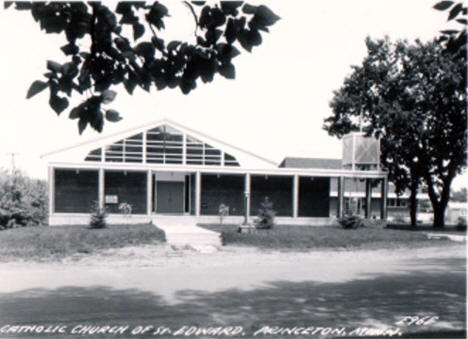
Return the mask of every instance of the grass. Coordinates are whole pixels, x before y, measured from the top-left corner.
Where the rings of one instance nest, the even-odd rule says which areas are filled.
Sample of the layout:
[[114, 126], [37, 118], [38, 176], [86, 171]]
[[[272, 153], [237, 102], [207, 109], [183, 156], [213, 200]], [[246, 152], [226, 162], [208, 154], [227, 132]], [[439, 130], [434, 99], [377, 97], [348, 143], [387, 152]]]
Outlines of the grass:
[[443, 228], [434, 228], [432, 224], [418, 224], [415, 228], [408, 224], [389, 224], [387, 228], [398, 230], [412, 231], [416, 232], [421, 231], [425, 232], [438, 233], [450, 234], [461, 235], [466, 235], [466, 230], [458, 229], [456, 225], [447, 225]]
[[44, 226], [17, 228], [0, 231], [0, 261], [22, 260], [33, 261], [52, 261], [59, 260], [65, 257], [80, 253], [89, 254], [99, 250], [125, 247], [125, 246], [157, 243], [165, 241], [165, 235], [163, 231], [150, 224], [142, 224], [138, 225], [112, 225], [102, 229], [91, 229], [87, 226], [56, 226], [50, 227]]
[[338, 226], [293, 226], [275, 225], [271, 230], [258, 230], [254, 233], [249, 234], [237, 232], [238, 226], [234, 225], [204, 224], [200, 224], [200, 226], [213, 231], [221, 232], [224, 245], [230, 245], [251, 246], [264, 249], [295, 250], [328, 249], [345, 249], [350, 248], [369, 249], [411, 247], [421, 247], [446, 244], [447, 245], [453, 243], [448, 240], [428, 240], [426, 234], [419, 232], [410, 232], [379, 227], [364, 227], [357, 229], [344, 229]]

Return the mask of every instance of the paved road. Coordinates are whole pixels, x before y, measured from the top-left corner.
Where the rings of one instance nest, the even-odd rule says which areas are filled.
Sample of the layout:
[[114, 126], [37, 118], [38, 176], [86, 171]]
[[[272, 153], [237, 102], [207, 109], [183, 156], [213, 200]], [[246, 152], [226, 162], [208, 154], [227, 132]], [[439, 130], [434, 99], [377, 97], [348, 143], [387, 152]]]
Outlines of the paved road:
[[[202, 256], [194, 254], [195, 259], [166, 261], [167, 265], [138, 267], [94, 265], [52, 265], [0, 264], [0, 337], [71, 338], [175, 337], [251, 337], [256, 332], [259, 338], [282, 338], [281, 331], [295, 331], [296, 335], [284, 335], [288, 338], [318, 338], [321, 334], [338, 337], [362, 332], [362, 326], [388, 330], [387, 334], [412, 336], [416, 333], [434, 334], [438, 337], [464, 337], [466, 310], [466, 261], [460, 251], [452, 255], [442, 255], [434, 250], [432, 255], [416, 256], [377, 251], [362, 253], [321, 253], [309, 254], [272, 253], [254, 256], [240, 253], [225, 253], [225, 264], [222, 264], [223, 253]], [[208, 326], [221, 326], [217, 335], [200, 335]], [[411, 319], [404, 316], [421, 317], [426, 325], [409, 325]], [[102, 333], [90, 335], [93, 330]]]

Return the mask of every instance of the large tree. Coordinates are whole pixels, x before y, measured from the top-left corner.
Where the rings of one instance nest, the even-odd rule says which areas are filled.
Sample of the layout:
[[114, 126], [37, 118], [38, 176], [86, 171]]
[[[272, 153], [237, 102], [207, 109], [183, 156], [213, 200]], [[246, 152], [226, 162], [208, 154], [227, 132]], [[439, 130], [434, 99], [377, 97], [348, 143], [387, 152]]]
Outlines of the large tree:
[[47, 61], [46, 79], [34, 81], [27, 94], [28, 99], [48, 87], [50, 91], [49, 105], [59, 115], [69, 107], [69, 99], [74, 92], [84, 96], [84, 100], [70, 111], [69, 119], [77, 119], [80, 134], [89, 125], [101, 133], [105, 120], [116, 121], [121, 119], [118, 111], [104, 107], [113, 101], [117, 94], [111, 88], [122, 84], [130, 95], [137, 86], [149, 92], [153, 84], [159, 90], [179, 87], [185, 95], [196, 88], [198, 79], [205, 83], [212, 81], [216, 72], [228, 79], [235, 79], [235, 68], [232, 62], [239, 53], [239, 46], [248, 51], [262, 43], [262, 32], [269, 32], [269, 28], [280, 18], [264, 5], [255, 6], [239, 1], [224, 1], [207, 4], [203, 1], [184, 1], [194, 22], [194, 36], [192, 41], [166, 41], [164, 37], [165, 21], [169, 14], [168, 8], [161, 2], [148, 3], [140, 1], [115, 3], [113, 9], [99, 1], [85, 2], [5, 2], [7, 8], [14, 4], [16, 9], [30, 11], [34, 19], [46, 33], [64, 34], [68, 42], [60, 49], [70, 60], [62, 64], [51, 60]]
[[394, 182], [398, 193], [409, 188], [411, 192], [410, 202], [412, 223], [416, 225], [416, 195], [421, 184], [425, 184], [434, 212], [434, 227], [443, 227], [445, 210], [450, 196], [450, 187], [453, 179], [466, 165], [466, 123], [467, 119], [466, 94], [466, 52], [464, 57], [454, 53], [447, 52], [446, 47], [439, 41], [409, 43], [405, 41], [390, 42], [389, 39], [373, 40], [366, 39], [368, 53], [361, 66], [354, 66], [351, 75], [346, 78], [342, 87], [336, 91], [330, 105], [334, 113], [325, 120], [324, 128], [332, 135], [340, 137], [353, 130], [358, 130], [361, 121], [364, 131], [381, 139], [381, 162], [388, 171], [390, 180]]

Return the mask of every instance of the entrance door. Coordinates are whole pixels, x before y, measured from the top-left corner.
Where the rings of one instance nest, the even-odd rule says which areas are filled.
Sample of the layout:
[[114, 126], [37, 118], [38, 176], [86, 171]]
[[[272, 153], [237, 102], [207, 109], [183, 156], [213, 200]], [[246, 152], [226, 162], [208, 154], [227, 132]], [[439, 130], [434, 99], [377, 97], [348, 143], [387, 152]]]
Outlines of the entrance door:
[[184, 182], [170, 181], [156, 181], [156, 213], [167, 213], [182, 214], [184, 211]]

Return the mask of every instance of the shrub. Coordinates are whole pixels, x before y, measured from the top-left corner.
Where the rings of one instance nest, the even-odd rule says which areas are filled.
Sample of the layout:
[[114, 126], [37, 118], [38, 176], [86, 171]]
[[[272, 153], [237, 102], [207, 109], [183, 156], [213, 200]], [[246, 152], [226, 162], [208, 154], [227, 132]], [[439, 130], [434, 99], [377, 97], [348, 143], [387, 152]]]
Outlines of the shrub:
[[90, 228], [97, 229], [101, 229], [106, 227], [107, 225], [106, 221], [107, 215], [105, 208], [103, 208], [99, 207], [99, 203], [96, 201], [93, 205], [91, 212], [91, 216], [89, 226], [90, 224]]
[[222, 203], [219, 206], [218, 210], [218, 214], [220, 218], [220, 222], [222, 225], [224, 217], [229, 215], [229, 206], [226, 205]]
[[396, 215], [393, 219], [392, 223], [393, 222], [395, 224], [404, 224], [406, 223], [405, 218], [401, 215]]
[[363, 220], [361, 217], [354, 215], [349, 215], [351, 216], [346, 216], [342, 218], [338, 219], [339, 224], [345, 229], [356, 229], [364, 226]]
[[132, 213], [132, 205], [126, 202], [121, 202], [118, 207], [119, 211], [127, 217], [130, 217]]
[[467, 222], [466, 217], [462, 216], [461, 215], [458, 219], [457, 226], [456, 224], [456, 229], [460, 231], [466, 231], [467, 226]]
[[4, 170], [0, 170], [0, 230], [10, 228], [45, 224], [47, 219], [48, 209], [48, 200], [47, 185], [44, 180], [34, 179], [28, 177], [17, 171], [11, 174]]
[[270, 229], [272, 228], [274, 224], [274, 220], [276, 213], [276, 212], [273, 208], [273, 204], [269, 199], [268, 197], [265, 197], [264, 201], [261, 203], [261, 207], [257, 216], [257, 219], [255, 223], [255, 227], [258, 229]]

